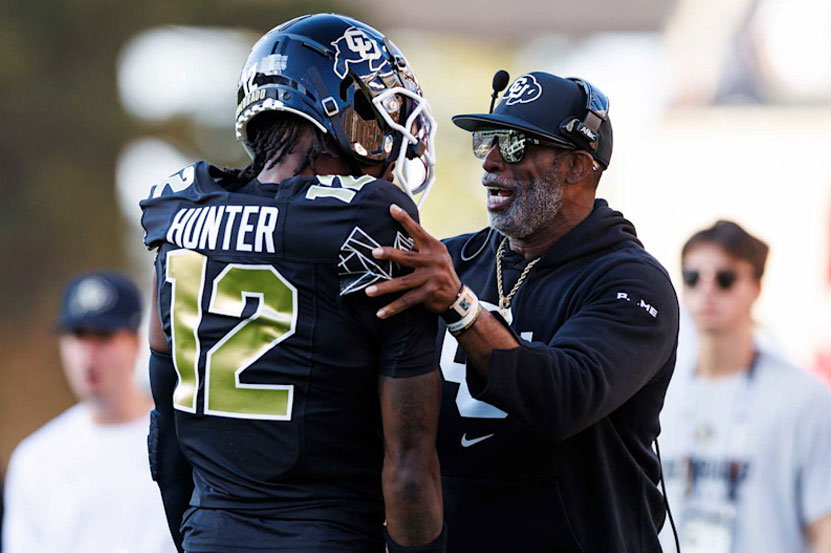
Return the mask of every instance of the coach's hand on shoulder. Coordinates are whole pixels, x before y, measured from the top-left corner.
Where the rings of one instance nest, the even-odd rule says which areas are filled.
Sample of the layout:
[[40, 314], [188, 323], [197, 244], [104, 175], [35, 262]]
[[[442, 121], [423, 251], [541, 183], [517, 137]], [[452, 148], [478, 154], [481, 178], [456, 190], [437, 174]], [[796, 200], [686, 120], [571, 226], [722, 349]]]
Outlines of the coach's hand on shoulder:
[[414, 240], [414, 250], [409, 251], [388, 247], [375, 248], [372, 253], [376, 259], [391, 260], [402, 266], [414, 268], [412, 273], [370, 286], [366, 290], [367, 295], [374, 297], [396, 292], [407, 291], [399, 298], [379, 310], [377, 314], [380, 319], [388, 318], [418, 304], [423, 304], [430, 312], [439, 313], [446, 311], [455, 300], [461, 287], [461, 283], [454, 269], [452, 260], [444, 244], [430, 235], [401, 208], [393, 204], [390, 208], [390, 213], [405, 229]]

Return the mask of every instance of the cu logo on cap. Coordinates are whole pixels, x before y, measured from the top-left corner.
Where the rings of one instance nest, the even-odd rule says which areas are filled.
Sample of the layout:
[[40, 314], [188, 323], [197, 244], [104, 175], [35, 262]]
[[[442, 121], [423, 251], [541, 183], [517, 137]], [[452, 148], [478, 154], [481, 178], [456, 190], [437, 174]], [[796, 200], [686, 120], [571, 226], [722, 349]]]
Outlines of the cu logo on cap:
[[[369, 71], [378, 71], [385, 61], [381, 50], [377, 42], [370, 37], [362, 30], [351, 26], [340, 38], [332, 43], [336, 50], [334, 71], [338, 77], [342, 79], [346, 77], [349, 65], [362, 64], [368, 62]], [[364, 74], [357, 68], [353, 67], [352, 69]]]
[[533, 75], [523, 75], [515, 80], [509, 88], [504, 97], [503, 100], [507, 106], [513, 105], [519, 103], [529, 103], [538, 99], [542, 93], [542, 88]]
[[92, 314], [100, 312], [112, 306], [116, 303], [116, 293], [109, 284], [105, 281], [96, 277], [88, 277], [79, 283], [73, 293], [69, 302], [69, 312], [74, 316], [82, 316], [86, 314]]

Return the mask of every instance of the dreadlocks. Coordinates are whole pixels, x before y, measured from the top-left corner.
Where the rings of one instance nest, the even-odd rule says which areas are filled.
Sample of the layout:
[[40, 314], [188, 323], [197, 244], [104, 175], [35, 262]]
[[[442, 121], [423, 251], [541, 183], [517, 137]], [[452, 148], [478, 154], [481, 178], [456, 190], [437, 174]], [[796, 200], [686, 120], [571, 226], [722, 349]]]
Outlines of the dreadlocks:
[[328, 135], [321, 132], [306, 120], [289, 113], [274, 111], [261, 114], [249, 124], [250, 145], [254, 153], [254, 159], [247, 167], [234, 171], [238, 179], [245, 181], [255, 178], [265, 169], [269, 169], [283, 161], [285, 157], [293, 152], [302, 138], [308, 133], [313, 137], [302, 162], [295, 171], [295, 176], [309, 166], [316, 173], [315, 161], [320, 156], [337, 157], [337, 150], [334, 140]]

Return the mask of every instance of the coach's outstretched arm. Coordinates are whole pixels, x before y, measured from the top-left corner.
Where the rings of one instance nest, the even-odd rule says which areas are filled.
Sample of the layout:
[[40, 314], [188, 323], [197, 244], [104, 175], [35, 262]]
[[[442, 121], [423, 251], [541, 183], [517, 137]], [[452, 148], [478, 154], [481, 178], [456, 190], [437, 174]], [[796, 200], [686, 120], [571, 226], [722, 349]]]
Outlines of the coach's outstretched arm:
[[[459, 337], [459, 343], [468, 355], [477, 359], [468, 370], [467, 379], [472, 395], [510, 413], [543, 437], [557, 441], [565, 439], [594, 424], [617, 409], [642, 389], [673, 356], [678, 323], [678, 307], [669, 278], [658, 269], [641, 262], [629, 262], [617, 266], [604, 275], [594, 288], [591, 300], [565, 322], [549, 343], [531, 342], [519, 339], [516, 347], [488, 347], [486, 335], [473, 329]], [[499, 335], [507, 329], [491, 317], [502, 329], [493, 331]], [[648, 298], [647, 308], [641, 306], [640, 298]]]
[[[468, 359], [468, 382], [473, 397], [487, 402], [517, 417], [543, 437], [560, 441], [593, 424], [619, 407], [645, 385], [673, 354], [678, 324], [678, 304], [669, 278], [658, 268], [643, 262], [626, 262], [618, 265], [606, 273], [595, 285], [590, 300], [562, 326], [548, 344], [528, 342], [519, 338], [496, 317], [484, 309], [472, 327], [457, 338]], [[445, 311], [454, 300], [461, 285], [446, 247], [401, 211], [392, 209], [391, 213], [415, 240], [415, 252], [380, 247], [375, 255], [415, 269], [408, 275], [377, 284], [367, 289], [369, 296], [406, 291], [403, 295], [380, 310], [378, 316], [388, 318], [420, 303], [435, 314]], [[638, 302], [642, 298], [648, 300], [645, 308]]]
[[406, 548], [429, 545], [436, 545], [424, 551], [443, 551], [443, 519], [439, 463], [435, 447], [440, 401], [440, 383], [437, 370], [423, 375], [404, 378], [393, 378], [382, 375], [379, 379], [379, 392], [384, 434], [385, 452], [382, 481], [386, 512], [388, 543], [391, 553], [397, 551], [396, 545]]
[[182, 538], [180, 527], [184, 513], [188, 509], [194, 486], [191, 466], [183, 456], [178, 441], [175, 426], [175, 416], [173, 404], [173, 395], [177, 381], [177, 375], [162, 328], [158, 308], [156, 277], [154, 277], [150, 319], [149, 338], [151, 351], [150, 366], [150, 384], [155, 407], [151, 414], [151, 420], [148, 441], [148, 449], [151, 473], [160, 490], [169, 528], [175, 545], [179, 553], [183, 553]]

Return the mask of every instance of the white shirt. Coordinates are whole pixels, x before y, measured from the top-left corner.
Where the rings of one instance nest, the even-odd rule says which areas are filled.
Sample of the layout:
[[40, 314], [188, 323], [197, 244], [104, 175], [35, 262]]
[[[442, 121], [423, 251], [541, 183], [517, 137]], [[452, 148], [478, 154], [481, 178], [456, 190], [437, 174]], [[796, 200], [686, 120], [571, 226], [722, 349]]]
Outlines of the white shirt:
[[95, 424], [88, 409], [80, 404], [69, 409], [24, 440], [15, 450], [8, 467], [5, 492], [5, 517], [3, 527], [3, 553], [174, 553], [175, 549], [167, 526], [160, 494], [150, 475], [146, 442], [150, 415], [128, 423], [108, 425]]
[[[730, 461], [738, 455], [742, 470], [737, 488], [735, 530], [731, 553], [795, 553], [808, 550], [804, 526], [831, 512], [831, 394], [809, 374], [768, 353], [761, 353], [749, 385], [746, 373], [711, 379], [693, 378], [691, 365], [678, 366], [669, 387], [661, 417], [662, 432], [659, 439], [670, 507], [677, 523], [681, 522], [687, 505], [718, 507], [727, 497], [729, 478], [727, 474]], [[664, 551], [672, 553], [675, 549], [668, 520], [660, 536]], [[736, 440], [738, 411], [743, 410], [742, 403], [746, 403], [745, 440]], [[694, 486], [687, 491], [688, 475], [685, 459], [691, 456], [698, 475]]]

